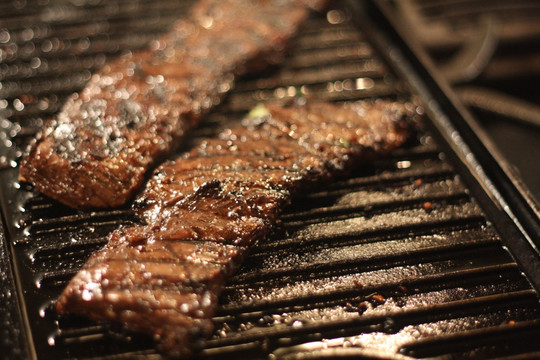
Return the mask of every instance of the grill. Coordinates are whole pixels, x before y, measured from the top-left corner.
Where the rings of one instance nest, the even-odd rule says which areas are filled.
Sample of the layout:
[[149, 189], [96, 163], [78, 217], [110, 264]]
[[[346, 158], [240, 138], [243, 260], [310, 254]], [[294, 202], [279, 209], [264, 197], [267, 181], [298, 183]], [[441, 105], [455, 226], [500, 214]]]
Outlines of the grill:
[[[299, 36], [285, 66], [262, 75], [242, 79], [227, 100], [195, 131], [194, 138], [210, 135], [231, 119], [238, 119], [259, 101], [303, 95], [334, 101], [376, 97], [405, 98], [412, 92], [427, 104], [427, 129], [388, 157], [356, 170], [352, 177], [300, 197], [288, 208], [271, 237], [254, 248], [239, 272], [227, 282], [216, 317], [213, 337], [195, 344], [198, 358], [324, 359], [335, 358], [400, 359], [437, 357], [522, 359], [540, 357], [540, 307], [538, 301], [538, 256], [531, 236], [539, 218], [518, 189], [517, 205], [504, 201], [514, 190], [512, 177], [492, 184], [485, 179], [497, 171], [472, 133], [463, 138], [468, 122], [444, 122], [460, 115], [428, 73], [420, 73], [415, 59], [402, 44], [382, 5], [350, 2], [310, 19]], [[0, 4], [0, 55], [1, 199], [4, 233], [0, 235], [0, 302], [6, 358], [63, 359], [104, 359], [161, 358], [150, 339], [110, 324], [96, 323], [79, 316], [57, 316], [52, 306], [59, 293], [92, 252], [104, 245], [108, 233], [119, 226], [137, 221], [128, 208], [93, 212], [73, 211], [34, 192], [31, 186], [17, 182], [17, 162], [22, 150], [46, 118], [55, 113], [69, 94], [80, 89], [93, 71], [123, 50], [143, 47], [189, 8], [189, 3], [162, 0], [144, 1], [32, 1], [19, 0]], [[363, 32], [355, 28], [355, 20], [364, 24]], [[470, 172], [477, 158], [481, 163]], [[445, 105], [442, 114], [436, 104]], [[474, 156], [462, 155], [469, 149]]]

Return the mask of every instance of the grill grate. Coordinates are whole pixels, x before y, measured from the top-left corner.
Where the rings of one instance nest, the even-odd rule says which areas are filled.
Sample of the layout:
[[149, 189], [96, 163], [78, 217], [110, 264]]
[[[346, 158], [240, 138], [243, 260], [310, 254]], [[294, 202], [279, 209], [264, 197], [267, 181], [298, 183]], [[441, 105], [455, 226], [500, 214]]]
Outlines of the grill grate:
[[[536, 294], [502, 246], [498, 234], [430, 136], [423, 134], [387, 158], [358, 170], [352, 177], [301, 197], [287, 211], [272, 236], [253, 250], [240, 271], [227, 284], [214, 320], [217, 329], [209, 340], [196, 344], [201, 357], [234, 358], [247, 353], [250, 358], [309, 359], [334, 358], [397, 358], [447, 356], [454, 358], [498, 356], [536, 357], [540, 348], [535, 340], [540, 333], [540, 310]], [[128, 208], [107, 211], [85, 212], [69, 209], [33, 192], [31, 186], [17, 182], [14, 161], [46, 118], [58, 110], [67, 95], [81, 88], [90, 75], [109, 58], [125, 50], [141, 47], [169, 26], [188, 7], [185, 3], [165, 1], [51, 1], [47, 3], [27, 0], [0, 5], [0, 122], [7, 135], [2, 140], [19, 146], [7, 148], [1, 172], [3, 216], [18, 285], [23, 291], [21, 300], [32, 343], [27, 353], [40, 359], [80, 358], [103, 359], [160, 358], [150, 339], [109, 324], [97, 324], [79, 316], [57, 317], [53, 308], [55, 298], [88, 256], [106, 242], [106, 235], [118, 226], [136, 221]], [[336, 8], [325, 17], [315, 17], [304, 27], [285, 66], [264, 76], [243, 79], [227, 99], [194, 134], [198, 137], [213, 134], [228, 118], [238, 119], [257, 102], [303, 95], [337, 101], [383, 96], [397, 98], [408, 94], [406, 88], [392, 75], [363, 36], [348, 22], [346, 13]], [[9, 346], [23, 348], [15, 338]], [[529, 339], [525, 348], [520, 340]]]

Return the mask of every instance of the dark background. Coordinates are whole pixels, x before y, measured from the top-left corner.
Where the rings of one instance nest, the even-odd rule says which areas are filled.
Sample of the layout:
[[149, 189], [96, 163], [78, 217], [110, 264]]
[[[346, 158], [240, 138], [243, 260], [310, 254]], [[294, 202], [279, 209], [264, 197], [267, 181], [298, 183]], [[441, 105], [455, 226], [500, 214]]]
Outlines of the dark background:
[[[393, 7], [415, 37], [425, 48], [452, 85], [457, 94], [473, 113], [496, 147], [527, 186], [537, 201], [540, 197], [540, 32], [540, 2], [532, 0], [505, 1], [501, 0], [401, 0], [392, 2]], [[513, 112], [527, 109], [528, 115], [537, 125], [525, 123], [520, 117], [501, 113], [499, 96], [510, 101], [510, 105], [502, 104]], [[483, 95], [483, 104], [470, 105], [475, 101], [466, 92], [472, 88]]]

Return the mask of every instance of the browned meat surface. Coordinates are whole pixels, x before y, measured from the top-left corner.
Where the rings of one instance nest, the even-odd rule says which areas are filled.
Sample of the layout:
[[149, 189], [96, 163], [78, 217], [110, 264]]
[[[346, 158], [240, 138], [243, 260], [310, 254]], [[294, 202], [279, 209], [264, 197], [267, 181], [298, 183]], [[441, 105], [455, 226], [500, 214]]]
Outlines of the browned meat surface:
[[194, 337], [208, 335], [212, 328], [211, 320], [225, 279], [237, 269], [247, 251], [256, 241], [265, 237], [282, 209], [299, 190], [330, 179], [337, 174], [351, 169], [358, 161], [388, 152], [403, 143], [407, 135], [408, 119], [414, 116], [414, 105], [377, 100], [340, 105], [321, 103], [296, 104], [283, 108], [273, 104], [257, 111], [265, 116], [247, 119], [239, 126], [225, 130], [216, 137], [207, 139], [174, 161], [167, 162], [159, 167], [136, 202], [136, 210], [145, 224], [122, 228], [112, 233], [106, 246], [93, 255], [60, 296], [56, 306], [59, 313], [81, 313], [96, 319], [123, 322], [128, 328], [152, 334], [164, 352], [175, 355], [188, 353]]
[[146, 172], [161, 158], [168, 154], [189, 129], [196, 125], [203, 114], [220, 102], [226, 92], [233, 87], [235, 77], [253, 70], [259, 70], [266, 64], [280, 62], [287, 44], [309, 12], [309, 8], [322, 6], [327, 0], [287, 0], [275, 1], [253, 0], [200, 0], [187, 18], [179, 21], [168, 34], [152, 42], [149, 49], [127, 54], [108, 64], [91, 78], [85, 89], [69, 99], [58, 116], [48, 123], [21, 164], [20, 179], [34, 183], [39, 191], [67, 205], [78, 208], [112, 207], [125, 204], [142, 185]]

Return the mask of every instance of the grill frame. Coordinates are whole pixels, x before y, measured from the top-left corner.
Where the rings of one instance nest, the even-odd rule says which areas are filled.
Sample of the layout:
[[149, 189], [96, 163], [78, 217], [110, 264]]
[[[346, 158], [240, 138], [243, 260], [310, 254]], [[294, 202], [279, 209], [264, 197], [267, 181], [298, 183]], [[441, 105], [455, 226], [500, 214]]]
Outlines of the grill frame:
[[[402, 72], [403, 68], [409, 66], [413, 71], [406, 74], [399, 74], [415, 87], [415, 81], [420, 80], [414, 91], [422, 96], [422, 86], [429, 88], [428, 95], [436, 97], [437, 105], [452, 115], [451, 120], [464, 121], [467, 125], [469, 120], [464, 117], [457, 104], [453, 104], [451, 92], [447, 89], [437, 80], [433, 80], [432, 74], [424, 68], [423, 55], [418, 55], [419, 60], [409, 49], [416, 51], [414, 47], [391, 29], [399, 27], [393, 23], [388, 23], [386, 29], [376, 28], [392, 17], [389, 11], [382, 2], [373, 2], [362, 1], [355, 4], [351, 1], [349, 7], [363, 6], [365, 13], [370, 15], [359, 22], [363, 24], [362, 30], [368, 33], [373, 30], [372, 38], [377, 40], [371, 42], [382, 47], [378, 55], [389, 55], [389, 46], [402, 51], [406, 56], [400, 62], [390, 56], [386, 60], [387, 64], [394, 65], [394, 69], [398, 74]], [[481, 177], [468, 165], [466, 148], [471, 148], [457, 143], [445, 133], [450, 129], [434, 121], [431, 132], [438, 136], [439, 146], [443, 147], [450, 160], [470, 189], [499, 232], [504, 235], [502, 239], [513, 239], [507, 245], [524, 270], [529, 273], [534, 272], [538, 265], [531, 256], [539, 253], [530, 253], [533, 249], [526, 247], [527, 243], [524, 237], [528, 234], [519, 230], [519, 223], [514, 222], [507, 214], [501, 213], [501, 206], [486, 185], [486, 181], [490, 181], [491, 177]], [[9, 274], [1, 279], [6, 281], [8, 289], [14, 289], [11, 295], [3, 295], [9, 300], [4, 303], [12, 318], [8, 320], [15, 325], [9, 329], [14, 329], [11, 334], [12, 342], [9, 347], [16, 350], [13, 357], [29, 358], [37, 358], [31, 336], [26, 335], [31, 333], [28, 322], [22, 319], [27, 319], [26, 308], [24, 304], [24, 289], [35, 284], [30, 282], [26, 284], [19, 284], [17, 294], [12, 279], [16, 282], [21, 282], [21, 278], [16, 272], [21, 264], [12, 264], [15, 271], [14, 277]], [[230, 351], [241, 352], [267, 344], [264, 340], [257, 338], [250, 342], [238, 343], [232, 341]], [[15, 241], [8, 242], [5, 238], [1, 239], [7, 254], [14, 252], [13, 247], [25, 241], [23, 236], [15, 240], [12, 235], [8, 233], [8, 238]], [[15, 191], [9, 194], [4, 193], [2, 197], [2, 209], [8, 209], [14, 199], [21, 196], [20, 192]], [[514, 295], [518, 301], [528, 301], [538, 295], [532, 291], [523, 290]], [[343, 321], [341, 325], [345, 328], [365, 328], [369, 322], [355, 321]], [[439, 121], [440, 117], [435, 108], [426, 108], [432, 120]], [[289, 347], [287, 343], [278, 343], [273, 345], [286, 352]], [[523, 196], [527, 196], [516, 187], [514, 182], [510, 181], [506, 186], [511, 185]], [[123, 216], [124, 210], [112, 212], [111, 216]], [[19, 219], [7, 217], [5, 222], [16, 223]], [[350, 356], [362, 355], [367, 357], [376, 355], [364, 352], [360, 354], [356, 353]], [[204, 355], [213, 356], [212, 346], [209, 350], [205, 350]], [[495, 304], [500, 300], [487, 298], [486, 303], [491, 304], [490, 300]], [[342, 333], [339, 329], [330, 331], [338, 336]], [[461, 304], [457, 303], [448, 307], [459, 309]], [[490, 170], [489, 175], [496, 174], [495, 170], [488, 166]], [[17, 259], [4, 257], [5, 261], [17, 261]], [[468, 128], [461, 126], [460, 133]], [[533, 284], [538, 287], [538, 283], [530, 279]], [[512, 331], [509, 327], [501, 331]], [[218, 353], [226, 356], [227, 351]], [[486, 157], [482, 157], [478, 160], [484, 161]], [[305, 339], [312, 339], [307, 334]], [[475, 148], [482, 147], [476, 143]], [[11, 178], [2, 174], [3, 178]], [[141, 356], [152, 355], [142, 353]], [[404, 316], [414, 316], [409, 313]], [[528, 265], [527, 258], [532, 264]], [[536, 324], [530, 325], [535, 329]], [[539, 213], [533, 211], [532, 215]], [[483, 302], [477, 306], [483, 306]], [[444, 307], [440, 311], [445, 312]], [[131, 220], [127, 217], [126, 222]], [[308, 333], [309, 329], [303, 331]], [[424, 98], [424, 102], [429, 99]], [[400, 358], [396, 354], [395, 358]]]

